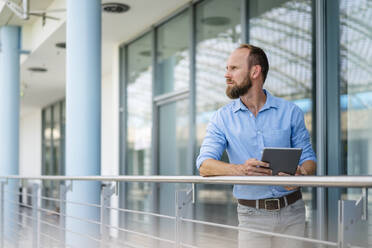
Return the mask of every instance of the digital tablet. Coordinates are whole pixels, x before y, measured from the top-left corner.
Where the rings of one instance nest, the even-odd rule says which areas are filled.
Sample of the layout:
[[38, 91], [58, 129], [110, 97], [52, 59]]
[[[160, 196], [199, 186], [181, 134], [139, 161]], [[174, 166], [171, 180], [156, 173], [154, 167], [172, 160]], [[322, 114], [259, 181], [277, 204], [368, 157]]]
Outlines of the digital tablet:
[[266, 162], [270, 164], [270, 169], [272, 169], [272, 175], [277, 175], [279, 172], [283, 172], [289, 174], [294, 175], [298, 166], [302, 151], [302, 148], [271, 148], [267, 147], [269, 148], [264, 148], [261, 161]]

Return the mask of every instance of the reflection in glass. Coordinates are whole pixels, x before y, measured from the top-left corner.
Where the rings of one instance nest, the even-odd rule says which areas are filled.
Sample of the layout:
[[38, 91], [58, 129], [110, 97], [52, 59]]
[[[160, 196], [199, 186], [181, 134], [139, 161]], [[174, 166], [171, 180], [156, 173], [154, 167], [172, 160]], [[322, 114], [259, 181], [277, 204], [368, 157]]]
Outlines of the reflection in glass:
[[157, 69], [155, 87], [155, 91], [156, 95], [187, 89], [189, 88], [189, 53], [190, 27], [189, 12], [185, 11], [158, 28], [157, 33], [158, 40], [157, 41]]
[[127, 101], [127, 125], [128, 131], [127, 129], [128, 164], [128, 173], [136, 175], [142, 174], [147, 175], [151, 172], [150, 164], [151, 156], [151, 139], [152, 117], [152, 82], [151, 78], [152, 74], [151, 57], [151, 36], [148, 34], [128, 46], [128, 66]]
[[[127, 156], [126, 175], [151, 175], [151, 139], [152, 117], [152, 66], [151, 35], [147, 34], [129, 45], [127, 52], [128, 62], [127, 66], [128, 70], [128, 79], [126, 87], [127, 93]], [[146, 211], [151, 211], [151, 194], [152, 192], [151, 185], [147, 183], [127, 183], [126, 196], [125, 208]], [[151, 229], [149, 216], [132, 214], [125, 214], [125, 228], [136, 230], [140, 227], [145, 227]], [[130, 240], [133, 237], [126, 237]]]
[[[186, 10], [159, 27], [157, 31], [157, 62], [156, 66], [157, 70], [155, 83], [156, 91], [156, 95], [166, 96], [166, 94], [183, 90], [188, 90], [190, 82], [189, 58], [190, 36], [190, 12]], [[158, 145], [159, 157], [158, 161], [159, 165], [159, 175], [192, 175], [192, 169], [187, 163], [189, 132], [189, 99], [185, 100], [179, 100], [167, 103], [158, 107], [158, 123], [159, 127], [158, 132], [159, 138]], [[158, 200], [159, 212], [163, 214], [174, 215], [175, 213], [174, 205], [170, 203], [175, 202], [175, 190], [179, 187], [174, 184], [160, 184], [159, 189], [159, 196]], [[166, 220], [159, 220], [159, 231], [161, 236], [171, 238], [174, 225], [170, 222]]]
[[312, 87], [312, 4], [310, 0], [270, 1], [256, 1], [250, 1], [250, 42], [264, 49], [269, 59], [270, 68], [265, 85], [270, 92], [276, 96], [283, 97], [289, 100], [304, 99], [311, 101]]
[[[189, 133], [189, 105], [188, 100], [182, 100], [160, 106], [159, 109], [159, 175], [170, 175], [174, 176], [179, 175], [190, 175], [192, 171], [188, 167], [187, 151], [188, 147]], [[168, 184], [160, 183], [159, 208], [160, 213], [175, 216], [175, 210], [174, 205], [175, 199], [175, 193], [177, 189], [184, 188], [186, 185]], [[175, 224], [166, 220], [160, 220], [161, 233], [169, 238], [173, 238], [171, 234]]]
[[226, 86], [224, 77], [226, 64], [227, 59], [232, 50], [239, 46], [240, 42], [241, 27], [240, 22], [240, 1], [236, 0], [227, 2], [223, 0], [215, 0], [211, 1], [204, 1], [197, 5], [196, 14], [196, 27], [197, 31], [196, 36], [197, 41], [196, 48], [196, 83], [197, 91], [196, 95], [197, 99], [196, 103], [197, 109], [197, 143], [199, 148], [206, 133], [206, 127], [210, 117], [216, 110], [229, 102], [225, 94], [225, 90]]
[[186, 175], [189, 171], [186, 164], [187, 158], [187, 148], [189, 137], [189, 107], [188, 100], [183, 100], [167, 104], [159, 107], [159, 154], [160, 168], [159, 175]]
[[[350, 175], [367, 175], [372, 173], [372, 97], [372, 83], [371, 79], [372, 69], [372, 53], [370, 48], [372, 45], [372, 38], [371, 34], [372, 26], [370, 21], [372, 17], [372, 0], [358, 0], [352, 1], [340, 0], [340, 57], [341, 55], [340, 79], [341, 129], [343, 169], [345, 174]], [[371, 226], [372, 222], [370, 218], [368, 222], [357, 226], [354, 235], [353, 245], [358, 245], [366, 247], [372, 246], [372, 230]], [[361, 189], [347, 189], [343, 197], [344, 199], [357, 200], [361, 195]], [[369, 209], [372, 209], [372, 204], [369, 204]]]
[[52, 108], [50, 107], [48, 108], [43, 110], [43, 138], [44, 151], [43, 158], [43, 167], [44, 169], [43, 174], [49, 175], [51, 168], [52, 156], [51, 156], [52, 136]]
[[[204, 1], [198, 4], [196, 10], [196, 38], [197, 42], [196, 47], [196, 130], [197, 144], [196, 151], [199, 152], [201, 144], [204, 138], [209, 119], [216, 110], [226, 104], [230, 101], [225, 94], [226, 85], [224, 76], [227, 58], [234, 49], [238, 47], [241, 42], [240, 8], [241, 4], [240, 0], [227, 1], [223, 0], [212, 0], [210, 1]], [[237, 225], [236, 204], [232, 194], [232, 185], [197, 185], [196, 189], [195, 218], [209, 221]], [[201, 234], [207, 233], [217, 239], [222, 247], [232, 247], [231, 240], [236, 240], [236, 233], [228, 230], [224, 230], [222, 235], [220, 228], [214, 228], [198, 225], [196, 231], [201, 242], [210, 242], [210, 238]], [[224, 161], [229, 161], [225, 152], [222, 159]]]
[[[42, 175], [63, 175], [64, 171], [64, 128], [65, 122], [64, 115], [65, 117], [64, 101], [60, 101], [48, 107], [43, 109], [42, 113], [43, 131], [43, 150], [42, 159], [43, 163], [42, 168]], [[56, 181], [47, 181], [43, 181], [43, 195], [54, 198], [59, 198], [59, 186], [60, 182]], [[50, 209], [54, 211], [59, 211], [59, 203], [55, 201], [43, 201], [42, 203], [44, 207]]]

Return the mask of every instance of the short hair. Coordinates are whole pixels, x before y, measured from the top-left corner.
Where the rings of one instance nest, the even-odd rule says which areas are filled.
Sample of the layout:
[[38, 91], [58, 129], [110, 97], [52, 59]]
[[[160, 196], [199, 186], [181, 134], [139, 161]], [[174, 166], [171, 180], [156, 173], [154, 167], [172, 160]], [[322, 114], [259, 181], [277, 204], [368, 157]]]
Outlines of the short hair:
[[263, 82], [265, 82], [269, 69], [269, 63], [266, 55], [263, 49], [259, 48], [259, 47], [248, 44], [242, 44], [236, 49], [249, 49], [250, 53], [248, 57], [248, 69], [255, 65], [260, 65], [263, 78]]

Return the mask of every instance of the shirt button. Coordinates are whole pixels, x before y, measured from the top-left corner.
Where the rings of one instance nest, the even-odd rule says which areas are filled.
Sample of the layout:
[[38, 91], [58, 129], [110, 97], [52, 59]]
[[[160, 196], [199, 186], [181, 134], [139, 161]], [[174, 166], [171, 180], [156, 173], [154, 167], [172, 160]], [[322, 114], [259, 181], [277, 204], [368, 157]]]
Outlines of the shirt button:
[[253, 117], [253, 114], [250, 114], [250, 117]]

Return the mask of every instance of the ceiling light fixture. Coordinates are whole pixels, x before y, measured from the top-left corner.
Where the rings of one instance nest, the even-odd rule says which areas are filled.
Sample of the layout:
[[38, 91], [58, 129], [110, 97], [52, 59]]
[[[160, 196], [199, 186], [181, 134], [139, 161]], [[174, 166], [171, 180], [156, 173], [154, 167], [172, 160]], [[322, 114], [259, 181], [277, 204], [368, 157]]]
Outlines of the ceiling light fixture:
[[43, 73], [47, 72], [47, 69], [43, 67], [29, 67], [28, 70], [32, 72], [38, 72]]
[[117, 14], [126, 12], [130, 9], [129, 5], [124, 4], [120, 3], [116, 3], [113, 2], [109, 3], [104, 3], [102, 4], [102, 8], [103, 12], [112, 13], [113, 13]]
[[152, 53], [151, 52], [150, 50], [147, 50], [139, 52], [140, 55], [146, 57], [150, 57]]
[[65, 49], [66, 49], [66, 42], [59, 42], [54, 45], [58, 48]]
[[214, 16], [210, 17], [207, 17], [202, 19], [201, 22], [207, 25], [214, 26], [221, 26], [226, 25], [230, 23], [230, 19], [226, 17]]

